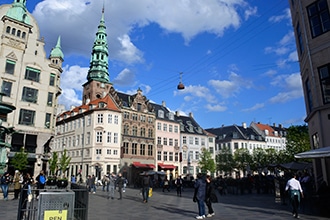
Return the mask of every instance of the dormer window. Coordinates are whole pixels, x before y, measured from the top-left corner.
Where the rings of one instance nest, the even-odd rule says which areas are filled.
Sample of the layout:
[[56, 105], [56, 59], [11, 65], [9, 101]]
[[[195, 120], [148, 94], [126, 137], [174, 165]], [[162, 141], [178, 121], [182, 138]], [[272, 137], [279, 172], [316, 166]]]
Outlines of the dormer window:
[[93, 105], [90, 104], [89, 106], [89, 110], [92, 110], [93, 109]]
[[170, 120], [174, 120], [174, 113], [170, 112], [169, 114], [169, 118]]
[[269, 136], [267, 135], [269, 135], [269, 131], [267, 129], [265, 130], [264, 131], [265, 135]]
[[158, 110], [158, 117], [160, 118], [164, 118], [164, 111], [162, 110]]
[[99, 102], [98, 105], [99, 108], [103, 108], [107, 105], [103, 102]]

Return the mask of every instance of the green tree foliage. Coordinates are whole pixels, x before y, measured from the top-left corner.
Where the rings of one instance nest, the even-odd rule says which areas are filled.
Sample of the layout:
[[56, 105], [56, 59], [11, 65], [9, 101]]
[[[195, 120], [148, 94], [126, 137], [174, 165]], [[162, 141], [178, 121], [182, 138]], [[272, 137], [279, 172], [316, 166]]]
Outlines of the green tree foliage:
[[12, 160], [11, 159], [11, 163], [16, 170], [24, 171], [25, 170], [28, 163], [28, 153], [26, 152], [25, 151], [24, 147], [21, 147], [20, 152], [16, 152]]
[[50, 174], [52, 175], [56, 175], [57, 170], [58, 166], [58, 154], [57, 152], [53, 152], [52, 155], [52, 156], [49, 161], [49, 166]]
[[286, 162], [290, 162], [295, 160], [294, 155], [298, 153], [310, 150], [310, 142], [308, 130], [308, 126], [306, 125], [300, 125], [298, 126], [290, 126], [287, 130], [287, 134], [286, 138], [287, 140], [286, 149], [286, 153], [288, 157]]
[[219, 171], [226, 173], [232, 173], [233, 170], [236, 166], [233, 155], [230, 149], [226, 148], [223, 148], [217, 156], [216, 154], [216, 169]]
[[62, 175], [64, 174], [67, 169], [69, 164], [70, 164], [71, 159], [72, 158], [67, 155], [67, 151], [65, 148], [64, 151], [62, 153], [59, 164], [59, 167], [61, 171]]
[[247, 167], [248, 164], [249, 166], [252, 162], [252, 157], [249, 152], [248, 149], [244, 148], [238, 148], [234, 153], [234, 159], [236, 162], [237, 168], [241, 170], [245, 170]]
[[216, 166], [214, 160], [213, 160], [211, 152], [208, 150], [204, 149], [200, 155], [200, 159], [198, 163], [198, 164], [200, 168], [202, 173], [207, 173], [209, 171], [210, 173], [214, 173], [216, 169]]

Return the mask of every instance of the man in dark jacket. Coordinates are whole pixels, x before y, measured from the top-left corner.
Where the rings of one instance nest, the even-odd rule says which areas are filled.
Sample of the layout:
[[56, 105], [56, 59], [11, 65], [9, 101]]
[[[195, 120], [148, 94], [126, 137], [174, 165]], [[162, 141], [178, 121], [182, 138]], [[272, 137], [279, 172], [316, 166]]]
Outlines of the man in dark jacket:
[[196, 216], [196, 219], [203, 219], [206, 217], [205, 214], [205, 206], [204, 202], [206, 195], [206, 183], [201, 173], [198, 173], [197, 175], [197, 179], [195, 182], [194, 187], [195, 191], [194, 194], [193, 201], [198, 203], [199, 216]]
[[149, 196], [149, 191], [151, 187], [152, 189], [152, 180], [150, 176], [149, 176], [146, 172], [142, 178], [142, 184], [141, 182], [142, 188], [143, 202], [146, 203], [148, 202]]
[[41, 170], [39, 175], [36, 178], [37, 189], [38, 189], [36, 192], [36, 196], [38, 200], [39, 197], [39, 189], [43, 189], [45, 188], [46, 181], [46, 177], [43, 170]]
[[10, 182], [10, 177], [8, 172], [6, 172], [6, 174], [5, 172], [1, 178], [1, 188], [3, 193], [4, 199], [4, 200], [8, 200], [8, 186]]
[[212, 206], [211, 196], [214, 189], [211, 176], [209, 175], [207, 175], [206, 178], [206, 197], [205, 202], [208, 208], [208, 212], [207, 217], [213, 217], [215, 214], [213, 209]]
[[122, 190], [125, 178], [123, 177], [121, 173], [119, 173], [117, 178], [116, 180], [116, 184], [114, 185], [118, 186], [119, 197], [118, 200], [121, 200], [122, 198]]

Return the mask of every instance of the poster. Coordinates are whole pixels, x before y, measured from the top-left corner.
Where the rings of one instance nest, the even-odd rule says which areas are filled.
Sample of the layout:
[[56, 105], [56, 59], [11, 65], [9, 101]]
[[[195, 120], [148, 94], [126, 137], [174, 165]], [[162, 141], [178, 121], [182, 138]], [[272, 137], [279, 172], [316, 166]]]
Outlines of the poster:
[[67, 210], [45, 210], [44, 213], [44, 220], [67, 220]]

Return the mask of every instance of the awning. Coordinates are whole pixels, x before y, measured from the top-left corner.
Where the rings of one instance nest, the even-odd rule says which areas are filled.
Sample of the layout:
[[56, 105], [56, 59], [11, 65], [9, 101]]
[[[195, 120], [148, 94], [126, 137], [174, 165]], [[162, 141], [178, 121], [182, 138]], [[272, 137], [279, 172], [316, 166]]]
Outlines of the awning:
[[296, 154], [295, 157], [296, 158], [321, 158], [330, 157], [330, 146], [328, 147], [324, 147], [308, 151]]
[[145, 168], [154, 169], [155, 168], [154, 164], [143, 164], [139, 162], [134, 162], [131, 164], [137, 168]]
[[311, 163], [299, 162], [289, 162], [291, 163], [280, 164], [279, 167], [291, 170], [303, 170], [312, 168], [312, 164]]
[[158, 163], [158, 166], [165, 170], [166, 169], [176, 169], [176, 166], [172, 165], [162, 164], [164, 163]]

